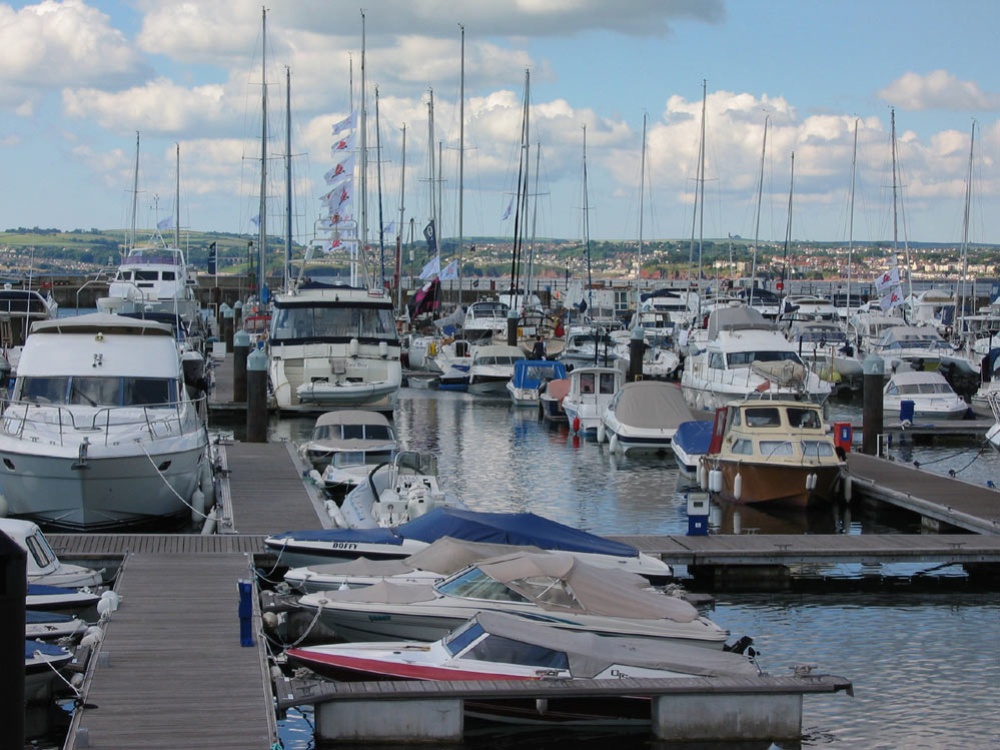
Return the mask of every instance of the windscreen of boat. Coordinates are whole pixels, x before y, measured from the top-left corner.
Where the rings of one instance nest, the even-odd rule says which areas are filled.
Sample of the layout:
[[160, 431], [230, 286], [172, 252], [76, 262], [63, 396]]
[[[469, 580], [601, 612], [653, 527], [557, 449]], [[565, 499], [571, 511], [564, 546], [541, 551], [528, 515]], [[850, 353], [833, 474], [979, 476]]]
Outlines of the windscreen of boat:
[[162, 378], [53, 376], [49, 377], [27, 376], [18, 379], [13, 400], [43, 405], [80, 405], [105, 407], [110, 406], [152, 406], [173, 404], [177, 402], [177, 380]]
[[447, 650], [453, 655], [457, 655], [464, 651], [461, 656], [467, 659], [492, 663], [509, 664], [550, 669], [569, 670], [569, 661], [565, 652], [539, 645], [527, 643], [489, 633], [483, 638], [485, 630], [476, 622], [472, 622], [469, 626], [454, 633], [444, 644]]
[[748, 367], [754, 362], [770, 362], [791, 361], [795, 363], [802, 364], [801, 360], [796, 352], [792, 351], [785, 351], [766, 350], [762, 351], [737, 351], [731, 352], [726, 355], [729, 368], [744, 367]]
[[344, 451], [334, 454], [332, 461], [332, 465], [336, 468], [346, 468], [366, 465], [373, 466], [386, 463], [391, 461], [394, 455], [394, 451], [390, 449], [388, 450], [348, 451]]
[[529, 600], [506, 585], [492, 578], [476, 567], [472, 567], [467, 570], [452, 577], [436, 585], [438, 591], [447, 595], [466, 598], [505, 602], [518, 602], [527, 603]]
[[283, 343], [288, 344], [310, 342], [348, 343], [352, 338], [361, 342], [377, 342], [384, 341], [394, 344], [399, 343], [391, 306], [362, 305], [358, 304], [345, 305], [332, 303], [282, 307], [275, 309], [272, 321], [271, 334], [271, 345]]

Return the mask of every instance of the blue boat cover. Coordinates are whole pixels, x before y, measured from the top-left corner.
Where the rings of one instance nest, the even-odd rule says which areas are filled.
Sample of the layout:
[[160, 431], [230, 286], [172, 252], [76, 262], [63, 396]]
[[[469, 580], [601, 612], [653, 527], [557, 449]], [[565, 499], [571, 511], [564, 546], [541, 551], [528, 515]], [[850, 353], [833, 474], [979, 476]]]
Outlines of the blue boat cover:
[[32, 610], [28, 609], [25, 613], [26, 624], [59, 623], [64, 623], [69, 622], [74, 619], [73, 616], [55, 612]]
[[41, 641], [25, 639], [25, 660], [32, 658], [34, 653], [37, 652], [47, 656], [67, 656], [67, 650], [59, 646]]
[[550, 360], [519, 360], [514, 363], [513, 383], [516, 388], [538, 388], [543, 380], [561, 379], [567, 377], [565, 366], [562, 362]]
[[708, 453], [711, 440], [714, 423], [708, 419], [682, 422], [678, 427], [674, 436], [673, 441], [688, 454], [695, 455], [704, 455]]
[[633, 547], [579, 530], [531, 513], [482, 512], [438, 506], [424, 515], [397, 527], [397, 532], [400, 536], [430, 543], [441, 537], [447, 536], [468, 541], [521, 545], [533, 545], [543, 549], [603, 554], [627, 557], [638, 557], [638, 550]]

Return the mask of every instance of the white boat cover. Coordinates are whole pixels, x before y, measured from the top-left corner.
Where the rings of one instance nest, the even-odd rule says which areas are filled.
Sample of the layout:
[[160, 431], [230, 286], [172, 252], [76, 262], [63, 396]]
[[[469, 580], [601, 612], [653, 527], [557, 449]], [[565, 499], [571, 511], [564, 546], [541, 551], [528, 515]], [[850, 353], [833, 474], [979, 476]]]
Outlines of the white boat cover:
[[682, 391], [674, 384], [651, 380], [628, 383], [622, 387], [614, 413], [620, 423], [637, 428], [677, 428], [681, 423], [692, 420], [691, 411], [684, 399]]

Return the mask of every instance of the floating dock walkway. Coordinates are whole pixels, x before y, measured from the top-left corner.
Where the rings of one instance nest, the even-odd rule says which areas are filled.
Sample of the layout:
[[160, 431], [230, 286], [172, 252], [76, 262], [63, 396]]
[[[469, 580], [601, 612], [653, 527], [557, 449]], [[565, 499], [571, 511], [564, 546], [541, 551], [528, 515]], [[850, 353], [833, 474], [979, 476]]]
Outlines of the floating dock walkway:
[[[123, 534], [63, 534], [50, 536], [60, 555], [69, 559], [120, 558], [122, 567], [115, 585], [123, 604], [107, 621], [104, 639], [92, 655], [83, 686], [84, 706], [75, 712], [65, 748], [172, 748], [194, 745], [225, 749], [270, 748], [277, 740], [273, 693], [258, 598], [254, 595], [252, 619], [255, 648], [240, 646], [238, 581], [251, 578], [254, 563], [273, 564], [262, 543], [265, 535], [289, 529], [329, 526], [318, 489], [303, 481], [306, 465], [290, 443], [220, 445], [224, 478], [218, 497], [223, 510], [216, 535]], [[879, 459], [852, 453], [849, 462], [856, 492], [906, 507], [947, 527], [979, 533], [902, 535], [718, 536], [619, 537], [672, 563], [731, 570], [740, 566], [770, 566], [803, 563], [935, 561], [995, 567], [1000, 561], [1000, 499], [994, 491]], [[833, 679], [827, 684], [799, 682], [801, 689], [780, 688], [798, 704], [804, 691], [845, 689], [845, 681]], [[438, 697], [453, 706], [463, 690], [484, 691], [479, 683], [472, 687], [449, 686], [432, 689], [452, 692]], [[378, 688], [397, 692], [391, 700], [416, 700], [418, 688]], [[667, 700], [662, 686], [648, 690], [654, 701]], [[298, 701], [301, 686], [284, 685]], [[345, 697], [339, 687], [329, 699], [337, 702]]]

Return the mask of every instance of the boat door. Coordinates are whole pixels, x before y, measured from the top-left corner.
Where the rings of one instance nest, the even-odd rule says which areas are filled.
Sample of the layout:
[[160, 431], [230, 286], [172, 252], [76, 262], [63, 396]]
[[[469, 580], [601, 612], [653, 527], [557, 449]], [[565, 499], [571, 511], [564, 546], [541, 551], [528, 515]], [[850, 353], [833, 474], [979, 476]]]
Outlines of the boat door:
[[721, 450], [725, 431], [727, 423], [728, 407], [724, 406], [716, 409], [715, 414], [712, 434], [708, 454], [718, 454]]

